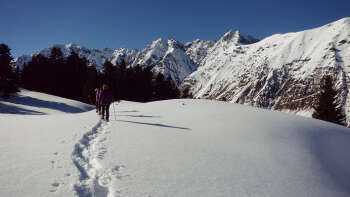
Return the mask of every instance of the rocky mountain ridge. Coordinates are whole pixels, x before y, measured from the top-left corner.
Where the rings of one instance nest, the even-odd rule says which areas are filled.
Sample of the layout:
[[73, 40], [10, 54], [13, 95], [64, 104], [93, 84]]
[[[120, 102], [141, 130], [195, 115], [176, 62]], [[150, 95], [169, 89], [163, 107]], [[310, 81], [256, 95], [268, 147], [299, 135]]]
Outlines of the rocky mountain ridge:
[[[95, 66], [98, 70], [102, 70], [104, 62], [107, 60], [116, 65], [124, 60], [128, 66], [134, 66], [138, 65], [143, 66], [151, 66], [154, 73], [161, 73], [168, 77], [170, 76], [175, 85], [179, 86], [186, 77], [195, 71], [200, 64], [200, 61], [205, 58], [209, 51], [210, 47], [214, 45], [217, 41], [201, 41], [197, 39], [193, 42], [184, 44], [174, 39], [169, 39], [159, 38], [146, 46], [143, 50], [139, 51], [136, 49], [130, 49], [121, 48], [114, 50], [106, 48], [102, 50], [93, 49], [89, 49], [83, 46], [72, 44], [56, 44], [51, 47], [43, 49], [31, 55], [24, 55], [19, 57], [14, 60], [16, 65], [22, 68], [24, 64], [29, 62], [34, 55], [40, 54], [47, 57], [49, 56], [53, 47], [59, 48], [63, 52], [64, 57], [68, 57], [73, 51], [81, 57], [87, 58], [90, 66]], [[252, 42], [257, 40], [251, 36], [243, 35], [237, 31], [235, 33], [231, 30], [223, 36], [227, 39], [234, 39], [236, 43], [245, 42]]]
[[312, 113], [312, 107], [315, 103], [320, 90], [319, 81], [325, 74], [330, 74], [335, 80], [338, 97], [347, 115], [350, 114], [349, 107], [350, 101], [349, 87], [350, 75], [350, 18], [345, 18], [321, 27], [299, 32], [273, 35], [253, 44], [237, 44], [232, 40], [226, 42], [223, 36], [211, 49], [207, 56], [202, 60], [198, 70], [186, 78], [181, 85], [181, 89], [187, 89], [197, 98], [215, 99], [265, 108], [302, 114], [310, 117]]

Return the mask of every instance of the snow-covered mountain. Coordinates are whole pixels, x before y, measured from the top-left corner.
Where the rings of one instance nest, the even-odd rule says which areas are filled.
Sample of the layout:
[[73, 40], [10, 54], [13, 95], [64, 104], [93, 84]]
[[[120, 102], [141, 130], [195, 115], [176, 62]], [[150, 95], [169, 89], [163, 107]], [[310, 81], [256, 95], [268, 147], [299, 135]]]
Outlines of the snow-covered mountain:
[[217, 42], [213, 40], [204, 41], [199, 39], [197, 39], [191, 42], [187, 42], [185, 45], [186, 53], [197, 65], [201, 65], [202, 64], [202, 60], [206, 57], [209, 51], [214, 45]]
[[350, 101], [349, 87], [350, 63], [350, 18], [345, 18], [330, 24], [314, 29], [299, 32], [273, 35], [261, 41], [251, 44], [245, 40], [237, 39], [236, 33], [230, 32], [226, 34], [210, 48], [206, 56], [201, 60], [198, 70], [185, 79], [180, 88], [189, 88], [196, 98], [204, 98], [226, 100], [232, 102], [285, 111], [296, 111], [311, 114], [311, 108], [319, 91], [319, 82], [321, 77], [326, 74], [330, 74], [336, 78], [336, 87], [342, 104], [348, 115], [350, 114], [349, 107]]
[[205, 41], [197, 39], [191, 42], [186, 43], [185, 47], [186, 49], [186, 54], [199, 66], [204, 65], [204, 60], [208, 55], [212, 54], [216, 47], [217, 48], [223, 47], [226, 48], [228, 44], [229, 45], [234, 44], [234, 45], [238, 45], [251, 44], [259, 41], [259, 40], [249, 35], [242, 34], [242, 33], [238, 31], [234, 31], [230, 30], [222, 36], [222, 38], [218, 41], [211, 40]]
[[186, 53], [185, 47], [182, 43], [177, 41], [173, 39], [167, 40], [160, 38], [150, 44], [143, 50], [139, 53], [136, 59], [132, 65], [151, 66], [153, 67], [153, 71], [162, 73], [166, 76], [170, 76], [176, 85], [180, 85], [184, 78], [186, 77], [197, 69], [197, 66]]
[[108, 60], [110, 60], [112, 64], [116, 65], [124, 60], [127, 65], [132, 64], [135, 60], [139, 51], [135, 49], [129, 50], [125, 48], [121, 48], [114, 51], [111, 59]]
[[[111, 61], [115, 65], [123, 60], [129, 65], [134, 66], [138, 65], [143, 66], [151, 66], [153, 71], [156, 73], [163, 73], [166, 77], [170, 76], [176, 85], [180, 85], [184, 78], [197, 69], [197, 66], [186, 53], [185, 45], [173, 39], [167, 40], [161, 38], [149, 44], [146, 48], [139, 52], [138, 50], [134, 49], [130, 50], [123, 48], [114, 50], [110, 49], [96, 50], [98, 49], [89, 49], [85, 47], [74, 44], [61, 45], [57, 45], [41, 50], [34, 54], [40, 54], [48, 57], [50, 54], [53, 47], [59, 48], [63, 53], [66, 58], [73, 51], [81, 57], [86, 57], [90, 65], [95, 65], [98, 70], [102, 70], [103, 64], [106, 60]], [[23, 55], [15, 59], [16, 65], [22, 68], [24, 64], [29, 62], [34, 55]]]
[[251, 36], [242, 34], [238, 31], [229, 30], [219, 41], [203, 41], [198, 39], [192, 42], [184, 44], [174, 39], [168, 39], [160, 38], [152, 42], [148, 45], [143, 50], [139, 51], [135, 49], [129, 50], [130, 49], [121, 48], [114, 50], [106, 48], [102, 50], [93, 49], [89, 49], [83, 46], [72, 44], [67, 44], [65, 45], [59, 44], [41, 50], [32, 55], [24, 55], [15, 59], [15, 64], [21, 68], [22, 68], [24, 64], [29, 62], [34, 55], [40, 54], [48, 57], [50, 54], [53, 47], [59, 48], [63, 53], [65, 57], [69, 56], [73, 51], [81, 57], [85, 57], [89, 62], [90, 65], [94, 65], [98, 70], [102, 70], [105, 60], [111, 61], [115, 65], [124, 60], [127, 65], [134, 66], [138, 65], [143, 66], [151, 66], [154, 73], [162, 73], [167, 77], [171, 77], [175, 85], [179, 86], [187, 76], [197, 70], [197, 67], [203, 64], [203, 60], [210, 54], [214, 48], [222, 47], [225, 43], [228, 45], [234, 43], [237, 45], [245, 44], [249, 44], [259, 41]]
[[163, 73], [166, 77], [170, 76], [176, 86], [180, 85], [184, 78], [191, 74], [191, 73], [197, 69], [197, 65], [192, 60], [186, 53], [186, 47], [180, 42], [173, 39], [168, 40], [161, 38], [152, 42], [146, 48], [139, 52], [138, 50], [134, 49], [131, 50], [123, 48], [113, 50], [108, 48], [101, 50], [93, 49], [89, 49], [85, 47], [74, 44], [67, 44], [65, 45], [59, 44], [41, 50], [32, 55], [24, 55], [15, 59], [15, 64], [21, 68], [22, 68], [24, 64], [29, 62], [34, 55], [40, 54], [49, 57], [53, 47], [59, 48], [63, 52], [64, 57], [68, 57], [73, 51], [81, 57], [85, 57], [89, 62], [90, 65], [94, 65], [98, 70], [102, 70], [103, 64], [106, 60], [111, 61], [115, 66], [123, 60], [125, 61], [127, 65], [134, 66], [138, 65], [143, 66], [151, 66], [153, 71], [156, 73]]
[[114, 64], [119, 63], [124, 59], [126, 63], [130, 64], [133, 62], [138, 52], [136, 49], [129, 50], [124, 48], [122, 48], [115, 50], [110, 49], [106, 48], [102, 50], [93, 49], [89, 49], [85, 47], [74, 44], [68, 44], [64, 45], [58, 44], [51, 47], [43, 49], [39, 51], [32, 55], [24, 55], [15, 59], [15, 64], [21, 68], [24, 64], [29, 62], [34, 55], [40, 54], [47, 57], [51, 55], [51, 49], [54, 47], [58, 48], [63, 52], [64, 57], [68, 57], [73, 51], [79, 55], [80, 57], [84, 57], [88, 60], [90, 65], [95, 65], [98, 70], [102, 69], [103, 64], [106, 60], [110, 61]]

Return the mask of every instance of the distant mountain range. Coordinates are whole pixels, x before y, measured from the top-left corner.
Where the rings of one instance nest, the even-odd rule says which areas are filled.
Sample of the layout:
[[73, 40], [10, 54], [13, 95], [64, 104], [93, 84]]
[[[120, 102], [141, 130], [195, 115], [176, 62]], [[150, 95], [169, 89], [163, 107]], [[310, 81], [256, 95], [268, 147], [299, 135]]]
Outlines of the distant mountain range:
[[[350, 96], [349, 92], [350, 68], [350, 18], [344, 18], [337, 21], [318, 28], [294, 33], [276, 34], [259, 41], [252, 36], [243, 34], [238, 31], [229, 31], [218, 40], [203, 41], [198, 39], [184, 44], [173, 39], [168, 40], [161, 38], [151, 43], [141, 51], [122, 48], [115, 50], [107, 49], [101, 50], [89, 49], [74, 44], [62, 45], [54, 45], [61, 49], [65, 56], [69, 55], [71, 51], [75, 51], [79, 56], [87, 58], [91, 65], [95, 65], [98, 69], [102, 69], [103, 62], [108, 60], [115, 64], [124, 59], [127, 64], [133, 66], [138, 64], [142, 66], [152, 66], [154, 72], [159, 72], [171, 77], [175, 84], [181, 89], [187, 89], [196, 98], [203, 98], [223, 100], [235, 103], [245, 104], [282, 111], [297, 113], [308, 116], [312, 114], [312, 105], [316, 102], [316, 97], [319, 92], [319, 82], [321, 77], [326, 74], [331, 74], [336, 80], [336, 86], [340, 100], [347, 114], [350, 114], [349, 102]], [[15, 59], [17, 65], [21, 66], [31, 60], [31, 55], [25, 55]], [[51, 47], [36, 52], [46, 56], [50, 54]]]
[[[16, 65], [22, 68], [24, 64], [29, 62], [34, 55], [40, 54], [47, 57], [49, 56], [53, 47], [59, 48], [63, 53], [66, 58], [73, 51], [81, 57], [85, 57], [89, 62], [90, 65], [94, 65], [98, 70], [102, 70], [103, 64], [106, 60], [111, 61], [111, 63], [115, 65], [122, 62], [123, 59], [127, 65], [134, 66], [138, 65], [145, 66], [151, 66], [154, 72], [156, 73], [160, 72], [166, 76], [170, 76], [176, 85], [180, 86], [183, 80], [192, 73], [197, 70], [198, 66], [201, 65], [201, 60], [205, 58], [209, 49], [217, 42], [215, 41], [205, 41], [197, 40], [184, 44], [173, 39], [166, 39], [160, 38], [147, 45], [145, 49], [139, 51], [136, 49], [128, 50], [130, 49], [121, 48], [114, 50], [108, 48], [101, 50], [93, 49], [89, 49], [85, 47], [74, 44], [65, 44], [67, 45], [58, 44], [48, 48], [43, 49], [31, 55], [24, 55], [15, 59]], [[255, 42], [259, 40], [247, 35], [241, 35], [238, 31], [236, 32], [229, 31], [226, 35], [227, 39], [229, 39], [227, 35], [236, 36], [233, 38], [237, 44], [246, 44]]]

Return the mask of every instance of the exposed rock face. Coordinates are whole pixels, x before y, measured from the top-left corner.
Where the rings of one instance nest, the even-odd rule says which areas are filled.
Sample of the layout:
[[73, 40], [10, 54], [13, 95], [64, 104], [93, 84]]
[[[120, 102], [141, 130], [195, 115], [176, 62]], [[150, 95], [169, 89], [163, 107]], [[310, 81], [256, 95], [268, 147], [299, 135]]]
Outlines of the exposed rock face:
[[349, 92], [350, 56], [350, 18], [345, 18], [322, 27], [300, 32], [274, 35], [256, 43], [248, 44], [245, 40], [242, 42], [230, 33], [226, 34], [212, 46], [207, 56], [202, 60], [198, 70], [186, 78], [181, 85], [182, 89], [188, 89], [197, 98], [204, 98], [226, 100], [231, 102], [252, 105], [260, 107], [285, 111], [301, 112], [310, 117], [312, 110], [312, 106], [319, 91], [319, 80], [326, 74], [330, 74], [336, 79], [336, 89], [345, 111], [349, 115]]
[[154, 67], [151, 69], [156, 73], [160, 72], [167, 76], [171, 77], [173, 81], [177, 86], [180, 85], [184, 78], [186, 77], [197, 69], [197, 66], [186, 53], [185, 46], [181, 43], [173, 39], [165, 40], [160, 38], [150, 44], [143, 50], [139, 53], [136, 59], [132, 65], [150, 66]]
[[185, 44], [186, 54], [198, 65], [202, 65], [202, 62], [204, 58], [208, 55], [208, 53], [213, 46], [217, 42], [212, 40], [206, 41], [204, 41], [197, 39], [195, 41], [189, 42]]

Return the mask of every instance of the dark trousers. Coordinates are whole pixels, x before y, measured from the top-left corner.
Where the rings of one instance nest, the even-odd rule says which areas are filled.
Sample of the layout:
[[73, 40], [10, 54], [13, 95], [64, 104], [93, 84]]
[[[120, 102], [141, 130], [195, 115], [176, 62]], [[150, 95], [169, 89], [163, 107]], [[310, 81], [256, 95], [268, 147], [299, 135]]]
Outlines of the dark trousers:
[[109, 111], [110, 105], [102, 105], [102, 118], [106, 118], [104, 119], [108, 121], [109, 119]]
[[102, 114], [102, 104], [99, 103], [98, 106], [98, 110], [99, 114]]

